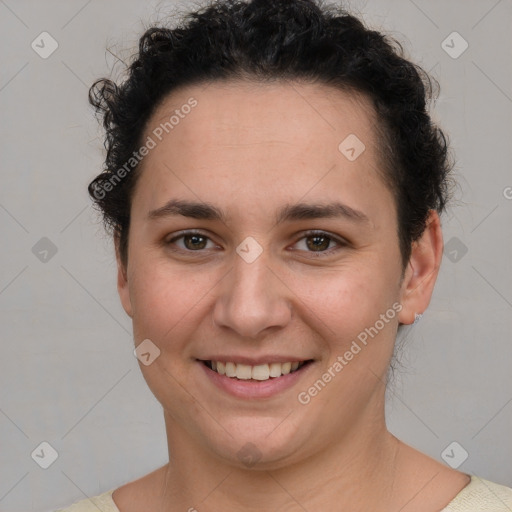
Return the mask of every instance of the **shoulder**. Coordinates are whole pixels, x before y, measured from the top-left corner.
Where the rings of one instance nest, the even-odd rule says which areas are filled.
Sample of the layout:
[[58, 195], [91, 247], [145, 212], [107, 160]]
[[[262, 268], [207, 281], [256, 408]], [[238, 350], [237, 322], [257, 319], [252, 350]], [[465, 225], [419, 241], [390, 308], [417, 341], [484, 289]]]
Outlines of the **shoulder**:
[[99, 509], [103, 512], [120, 512], [113, 500], [112, 496], [114, 488], [99, 495], [76, 502], [64, 509], [59, 509], [53, 512], [98, 512]]
[[483, 479], [473, 475], [472, 474], [470, 483], [459, 492], [455, 497], [441, 512], [510, 512], [512, 509], [512, 488]]

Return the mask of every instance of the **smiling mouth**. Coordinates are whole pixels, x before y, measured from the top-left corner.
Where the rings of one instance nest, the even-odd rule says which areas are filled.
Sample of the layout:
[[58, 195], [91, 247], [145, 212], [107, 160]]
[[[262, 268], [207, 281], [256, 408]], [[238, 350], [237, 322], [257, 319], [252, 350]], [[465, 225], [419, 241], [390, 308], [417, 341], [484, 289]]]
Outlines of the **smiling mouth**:
[[281, 377], [281, 376], [296, 372], [306, 365], [312, 362], [312, 360], [306, 360], [308, 361], [263, 364], [253, 366], [239, 363], [214, 361], [200, 361], [211, 370], [219, 374], [238, 380], [249, 380], [264, 381]]

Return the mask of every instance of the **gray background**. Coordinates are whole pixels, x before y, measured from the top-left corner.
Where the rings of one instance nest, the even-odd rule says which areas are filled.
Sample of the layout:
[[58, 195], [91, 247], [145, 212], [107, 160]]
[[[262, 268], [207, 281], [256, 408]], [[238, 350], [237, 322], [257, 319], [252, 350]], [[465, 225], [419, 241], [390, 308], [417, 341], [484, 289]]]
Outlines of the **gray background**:
[[[105, 48], [127, 61], [145, 25], [171, 11], [174, 3], [111, 0], [31, 1], [0, 0], [1, 59], [0, 74], [1, 157], [0, 218], [0, 318], [1, 332], [0, 385], [0, 511], [48, 511], [97, 494], [148, 473], [168, 461], [162, 409], [145, 384], [133, 353], [130, 321], [120, 306], [115, 285], [115, 263], [112, 247], [87, 196], [86, 185], [101, 168], [103, 155], [101, 132], [87, 103], [88, 88], [97, 77], [108, 75], [117, 60]], [[400, 39], [409, 55], [441, 81], [441, 92], [434, 115], [449, 134], [457, 157], [458, 200], [442, 220], [447, 248], [431, 305], [419, 323], [404, 330], [404, 368], [389, 391], [387, 408], [390, 431], [440, 461], [445, 448], [455, 440], [462, 446], [449, 451], [452, 463], [462, 460], [465, 449], [469, 455], [459, 469], [512, 487], [512, 377], [511, 366], [512, 344], [512, 143], [512, 59], [510, 43], [512, 0], [395, 1], [352, 1], [348, 5], [372, 25]], [[30, 46], [43, 31], [48, 31], [60, 46], [44, 60]], [[456, 30], [470, 45], [457, 59], [447, 54], [441, 43]], [[45, 440], [58, 452], [58, 458], [45, 470], [30, 455]], [[461, 39], [446, 40], [453, 54], [461, 49]], [[44, 255], [46, 236], [58, 251]], [[116, 65], [113, 74], [117, 77], [123, 66]]]

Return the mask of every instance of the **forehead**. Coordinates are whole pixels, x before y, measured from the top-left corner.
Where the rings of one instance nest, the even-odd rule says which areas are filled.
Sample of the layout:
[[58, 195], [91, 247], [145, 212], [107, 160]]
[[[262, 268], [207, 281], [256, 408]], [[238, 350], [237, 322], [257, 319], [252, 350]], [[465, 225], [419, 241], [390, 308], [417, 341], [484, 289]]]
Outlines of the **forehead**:
[[[137, 186], [152, 206], [177, 195], [191, 196], [192, 190], [197, 197], [212, 203], [249, 194], [263, 205], [280, 191], [280, 199], [295, 200], [308, 193], [330, 194], [332, 199], [339, 199], [339, 193], [360, 195], [373, 186], [383, 188], [378, 176], [380, 165], [374, 130], [375, 123], [374, 112], [368, 99], [362, 95], [344, 92], [325, 85], [292, 82], [260, 83], [241, 81], [227, 81], [190, 86], [174, 91], [159, 105], [146, 127], [144, 139], [153, 138], [156, 145], [143, 160], [141, 177]], [[223, 198], [214, 198], [221, 191]]]
[[[273, 143], [280, 144], [305, 142], [309, 145], [321, 143], [337, 147], [342, 136], [356, 133], [370, 145], [373, 141], [374, 110], [365, 95], [345, 92], [326, 85], [283, 81], [264, 83], [244, 81], [219, 81], [182, 88], [169, 94], [159, 106], [148, 124], [146, 131], [150, 133], [169, 120], [173, 113], [180, 114], [180, 119], [175, 118], [176, 125], [170, 130], [176, 143], [193, 138], [200, 147], [234, 147], [238, 145], [242, 150], [243, 144]], [[191, 102], [197, 103], [191, 110], [188, 106]], [[185, 122], [188, 117], [194, 121]]]

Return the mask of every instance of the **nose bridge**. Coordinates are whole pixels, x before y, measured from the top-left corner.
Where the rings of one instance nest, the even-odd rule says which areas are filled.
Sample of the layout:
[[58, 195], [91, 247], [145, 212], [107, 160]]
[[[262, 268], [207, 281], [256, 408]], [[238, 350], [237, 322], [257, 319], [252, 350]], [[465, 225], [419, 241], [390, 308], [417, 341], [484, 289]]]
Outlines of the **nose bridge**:
[[233, 269], [225, 278], [214, 309], [214, 321], [217, 326], [230, 328], [240, 336], [253, 338], [257, 336], [263, 331], [271, 327], [283, 327], [289, 320], [291, 316], [290, 308], [283, 285], [271, 269], [269, 259], [265, 251], [252, 261], [244, 259], [243, 255], [236, 254], [234, 258]]

